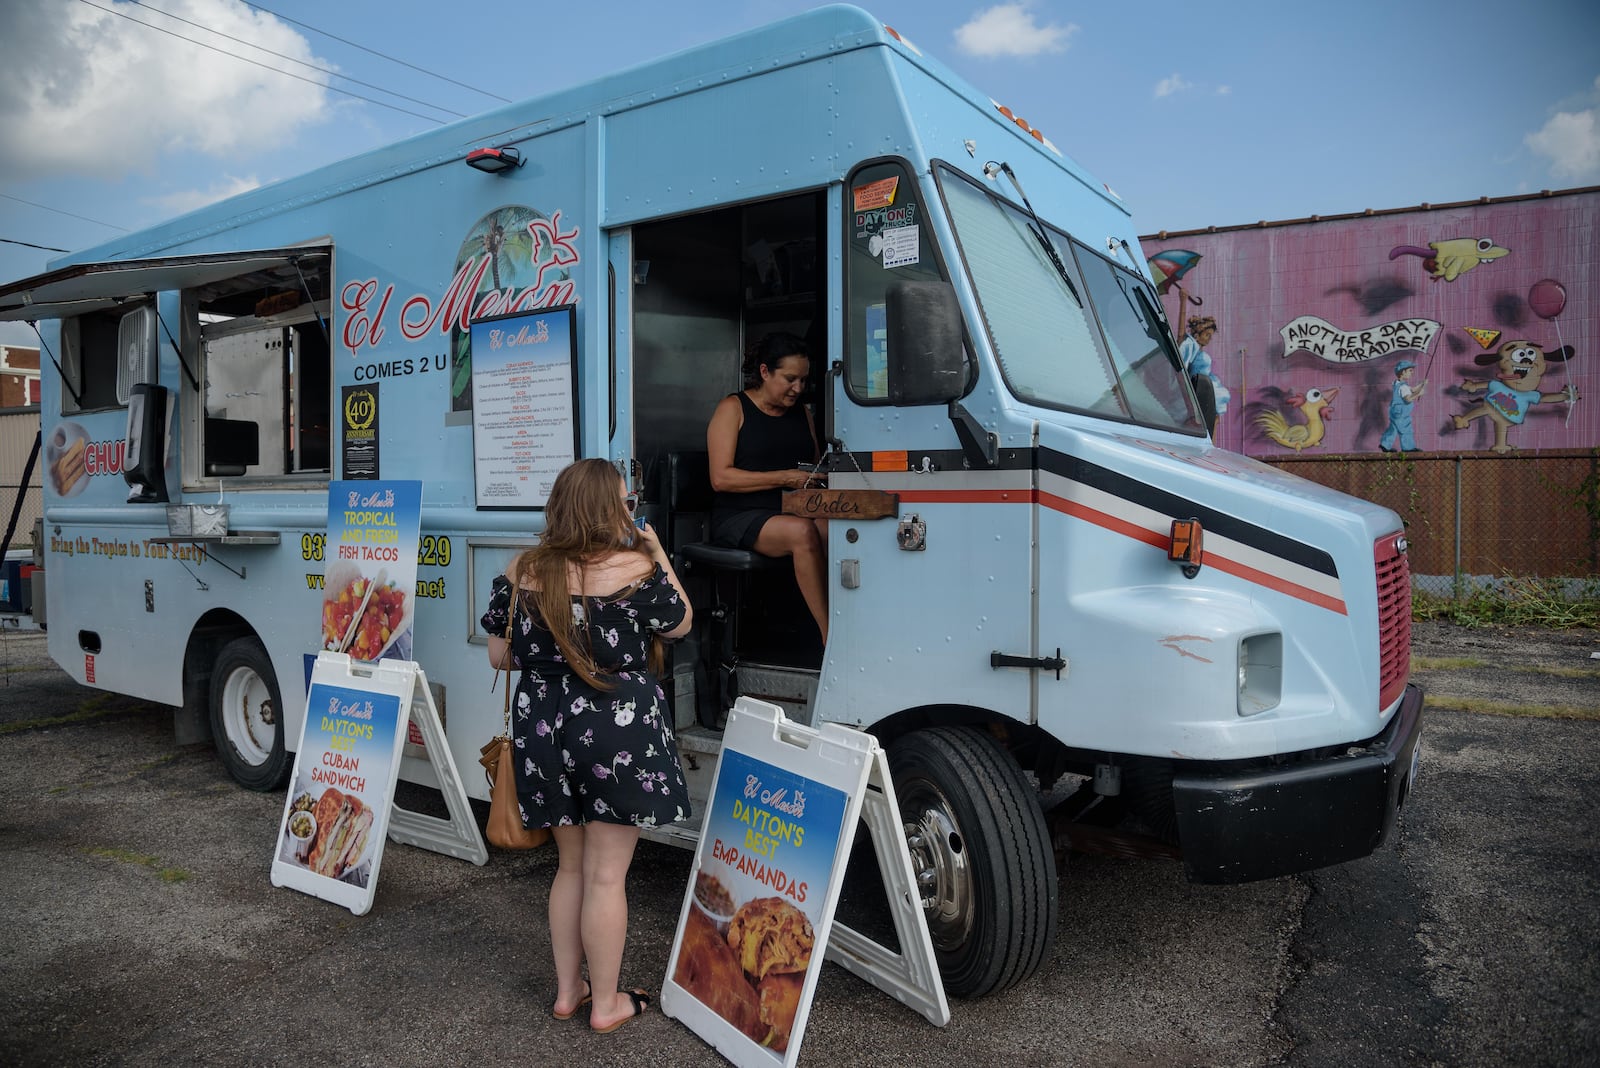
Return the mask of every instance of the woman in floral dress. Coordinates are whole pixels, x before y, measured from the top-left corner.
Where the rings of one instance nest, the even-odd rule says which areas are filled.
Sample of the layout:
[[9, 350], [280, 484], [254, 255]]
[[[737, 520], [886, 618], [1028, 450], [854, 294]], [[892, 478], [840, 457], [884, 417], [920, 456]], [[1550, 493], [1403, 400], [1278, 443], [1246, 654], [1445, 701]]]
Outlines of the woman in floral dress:
[[654, 528], [633, 522], [626, 484], [608, 460], [577, 461], [558, 474], [545, 507], [546, 528], [537, 547], [518, 554], [505, 575], [494, 578], [488, 610], [482, 616], [492, 665], [521, 669], [513, 700], [512, 735], [516, 759], [516, 787], [524, 825], [551, 827], [560, 858], [549, 901], [549, 920], [558, 987], [553, 1015], [566, 1020], [590, 1002], [590, 1027], [609, 1032], [642, 1012], [652, 999], [644, 991], [618, 989], [627, 918], [625, 880], [641, 828], [688, 818], [690, 809], [665, 696], [649, 657], [653, 636], [677, 638], [691, 629], [692, 610]]

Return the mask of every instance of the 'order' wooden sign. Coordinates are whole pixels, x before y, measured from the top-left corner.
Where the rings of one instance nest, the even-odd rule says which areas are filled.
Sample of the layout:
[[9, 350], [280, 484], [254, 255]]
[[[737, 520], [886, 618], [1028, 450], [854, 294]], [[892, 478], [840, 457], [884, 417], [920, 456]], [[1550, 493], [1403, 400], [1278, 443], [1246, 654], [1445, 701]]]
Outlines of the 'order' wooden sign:
[[898, 495], [878, 490], [851, 490], [816, 488], [785, 492], [783, 499], [783, 513], [816, 519], [843, 520], [866, 520], [893, 517], [898, 514]]

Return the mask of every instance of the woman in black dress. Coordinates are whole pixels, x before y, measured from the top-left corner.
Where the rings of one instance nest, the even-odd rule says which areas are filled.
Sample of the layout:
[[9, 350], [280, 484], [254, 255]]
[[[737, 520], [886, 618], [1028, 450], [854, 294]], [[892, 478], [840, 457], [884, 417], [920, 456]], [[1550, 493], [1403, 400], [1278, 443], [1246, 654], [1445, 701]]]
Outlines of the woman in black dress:
[[634, 526], [626, 484], [608, 460], [588, 459], [571, 464], [557, 476], [546, 505], [546, 527], [537, 546], [518, 555], [505, 575], [494, 578], [488, 610], [482, 616], [492, 665], [520, 669], [513, 702], [512, 726], [518, 799], [525, 827], [551, 826], [560, 857], [549, 900], [549, 922], [558, 986], [553, 1015], [565, 1020], [590, 1001], [590, 1027], [609, 1032], [641, 1012], [652, 1000], [644, 991], [618, 989], [628, 914], [624, 880], [642, 827], [686, 819], [690, 808], [663, 689], [648, 659], [652, 637], [675, 638], [691, 629], [692, 611], [656, 533], [649, 525]]
[[716, 543], [773, 557], [792, 557], [797, 584], [826, 644], [828, 629], [826, 570], [826, 522], [782, 514], [782, 490], [820, 484], [820, 478], [798, 464], [814, 464], [821, 458], [811, 414], [799, 401], [811, 369], [803, 341], [790, 333], [774, 333], [762, 339], [755, 352], [755, 379], [751, 386], [720, 401], [710, 421], [707, 434], [710, 481], [716, 494], [713, 504], [712, 537]]

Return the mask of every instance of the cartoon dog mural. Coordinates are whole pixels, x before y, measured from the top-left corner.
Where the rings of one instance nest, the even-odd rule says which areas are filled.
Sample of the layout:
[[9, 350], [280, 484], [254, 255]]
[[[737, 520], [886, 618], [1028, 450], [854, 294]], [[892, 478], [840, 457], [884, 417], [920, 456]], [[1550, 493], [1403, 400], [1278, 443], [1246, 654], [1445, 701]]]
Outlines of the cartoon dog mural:
[[1459, 238], [1431, 243], [1425, 248], [1414, 246], [1395, 246], [1388, 255], [1391, 261], [1402, 255], [1411, 255], [1423, 258], [1423, 265], [1434, 282], [1441, 278], [1452, 283], [1463, 274], [1479, 265], [1508, 255], [1510, 250], [1496, 245], [1490, 238]]
[[1498, 364], [1499, 370], [1490, 381], [1464, 380], [1463, 387], [1468, 393], [1486, 392], [1484, 402], [1452, 418], [1455, 429], [1465, 430], [1474, 420], [1487, 416], [1494, 422], [1495, 441], [1493, 451], [1504, 454], [1513, 450], [1507, 439], [1510, 427], [1522, 424], [1530, 407], [1535, 404], [1565, 400], [1569, 403], [1581, 399], [1572, 385], [1559, 392], [1541, 394], [1539, 387], [1542, 377], [1548, 372], [1548, 363], [1564, 363], [1574, 355], [1573, 347], [1565, 346], [1547, 354], [1541, 346], [1523, 338], [1506, 341], [1497, 352], [1475, 356], [1475, 363], [1482, 366]]
[[1312, 388], [1301, 394], [1291, 394], [1286, 399], [1291, 406], [1300, 410], [1306, 418], [1304, 423], [1290, 424], [1283, 413], [1268, 410], [1258, 415], [1255, 421], [1269, 439], [1286, 448], [1290, 448], [1297, 452], [1321, 444], [1326, 432], [1324, 420], [1332, 417], [1331, 405], [1340, 390], [1336, 387], [1326, 389]]

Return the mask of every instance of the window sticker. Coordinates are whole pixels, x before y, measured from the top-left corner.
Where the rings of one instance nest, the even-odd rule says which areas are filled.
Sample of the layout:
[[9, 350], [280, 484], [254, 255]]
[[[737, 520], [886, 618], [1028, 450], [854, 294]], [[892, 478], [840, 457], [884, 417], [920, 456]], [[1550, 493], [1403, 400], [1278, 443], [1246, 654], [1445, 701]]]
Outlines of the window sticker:
[[[886, 230], [918, 224], [918, 216], [916, 204], [908, 202], [899, 207], [888, 207], [854, 212], [855, 236], [857, 240], [867, 239]], [[873, 249], [871, 254], [878, 255], [877, 249]]]
[[898, 176], [891, 177], [872, 182], [852, 189], [854, 211], [859, 212], [871, 209], [886, 207], [893, 203], [897, 192]]
[[920, 261], [920, 227], [915, 225], [883, 230], [874, 240], [881, 242], [882, 265], [886, 269], [915, 265]]

